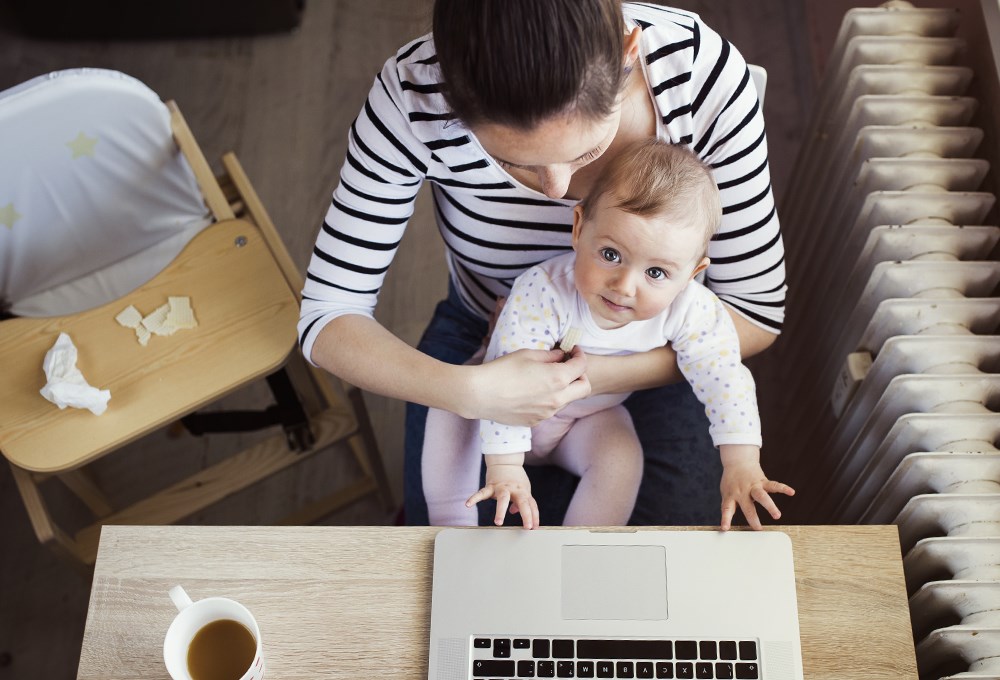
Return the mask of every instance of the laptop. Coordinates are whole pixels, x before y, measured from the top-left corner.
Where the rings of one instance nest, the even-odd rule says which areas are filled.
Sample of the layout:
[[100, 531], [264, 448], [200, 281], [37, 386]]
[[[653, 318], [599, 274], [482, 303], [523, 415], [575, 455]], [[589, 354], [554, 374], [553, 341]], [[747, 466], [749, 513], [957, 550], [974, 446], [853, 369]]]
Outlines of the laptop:
[[791, 540], [781, 532], [644, 530], [632, 528], [584, 529], [457, 528], [440, 530], [435, 540], [428, 680], [493, 680], [501, 678], [699, 678], [797, 680], [803, 678]]

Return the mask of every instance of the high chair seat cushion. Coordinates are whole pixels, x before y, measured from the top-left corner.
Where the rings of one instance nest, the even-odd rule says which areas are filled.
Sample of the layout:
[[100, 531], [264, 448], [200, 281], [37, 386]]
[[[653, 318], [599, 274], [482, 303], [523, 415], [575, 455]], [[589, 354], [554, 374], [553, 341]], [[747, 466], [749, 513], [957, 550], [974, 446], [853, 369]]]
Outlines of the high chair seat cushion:
[[158, 274], [211, 219], [190, 166], [178, 150], [172, 135], [168, 109], [155, 93], [139, 81], [118, 72], [99, 69], [73, 69], [38, 77], [0, 93], [0, 206], [0, 298], [18, 316], [58, 316], [86, 310], [123, 296]]

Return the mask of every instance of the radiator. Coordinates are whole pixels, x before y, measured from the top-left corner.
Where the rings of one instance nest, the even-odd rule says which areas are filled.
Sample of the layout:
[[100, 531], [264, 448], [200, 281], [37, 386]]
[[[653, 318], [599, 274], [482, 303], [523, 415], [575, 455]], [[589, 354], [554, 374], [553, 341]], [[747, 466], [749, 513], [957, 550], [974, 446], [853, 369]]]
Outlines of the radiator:
[[764, 432], [800, 490], [798, 502], [810, 506], [802, 520], [829, 523], [894, 523], [898, 526], [919, 670], [922, 678], [1000, 678], [1000, 384], [1000, 268], [994, 180], [1000, 96], [994, 50], [1000, 51], [1000, 11], [995, 0], [971, 0], [935, 7], [899, 2], [847, 10], [826, 65], [792, 180], [779, 209], [786, 237], [790, 295], [786, 326], [767, 378], [782, 388], [763, 402], [766, 420], [781, 423]]

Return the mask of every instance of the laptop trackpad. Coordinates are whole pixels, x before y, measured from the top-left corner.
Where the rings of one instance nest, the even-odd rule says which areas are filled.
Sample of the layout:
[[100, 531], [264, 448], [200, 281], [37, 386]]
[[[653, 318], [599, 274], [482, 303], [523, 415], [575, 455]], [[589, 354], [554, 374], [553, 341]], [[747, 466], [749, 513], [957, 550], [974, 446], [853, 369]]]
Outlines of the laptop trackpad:
[[626, 620], [667, 620], [666, 562], [664, 545], [567, 545], [562, 547], [562, 615], [563, 619]]

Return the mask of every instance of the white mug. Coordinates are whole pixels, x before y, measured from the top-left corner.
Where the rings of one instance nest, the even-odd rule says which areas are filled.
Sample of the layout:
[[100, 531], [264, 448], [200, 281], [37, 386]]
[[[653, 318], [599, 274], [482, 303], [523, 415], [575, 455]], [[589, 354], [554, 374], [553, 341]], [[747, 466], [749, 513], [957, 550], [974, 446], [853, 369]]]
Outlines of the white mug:
[[167, 631], [163, 650], [165, 665], [171, 677], [175, 680], [192, 680], [188, 668], [187, 658], [190, 645], [196, 633], [206, 625], [214, 621], [227, 619], [236, 621], [242, 624], [252, 633], [256, 643], [255, 657], [252, 663], [240, 680], [262, 680], [264, 673], [264, 661], [259, 627], [253, 616], [247, 608], [235, 601], [220, 597], [210, 597], [193, 602], [182, 587], [178, 585], [169, 590], [169, 596], [179, 611]]

